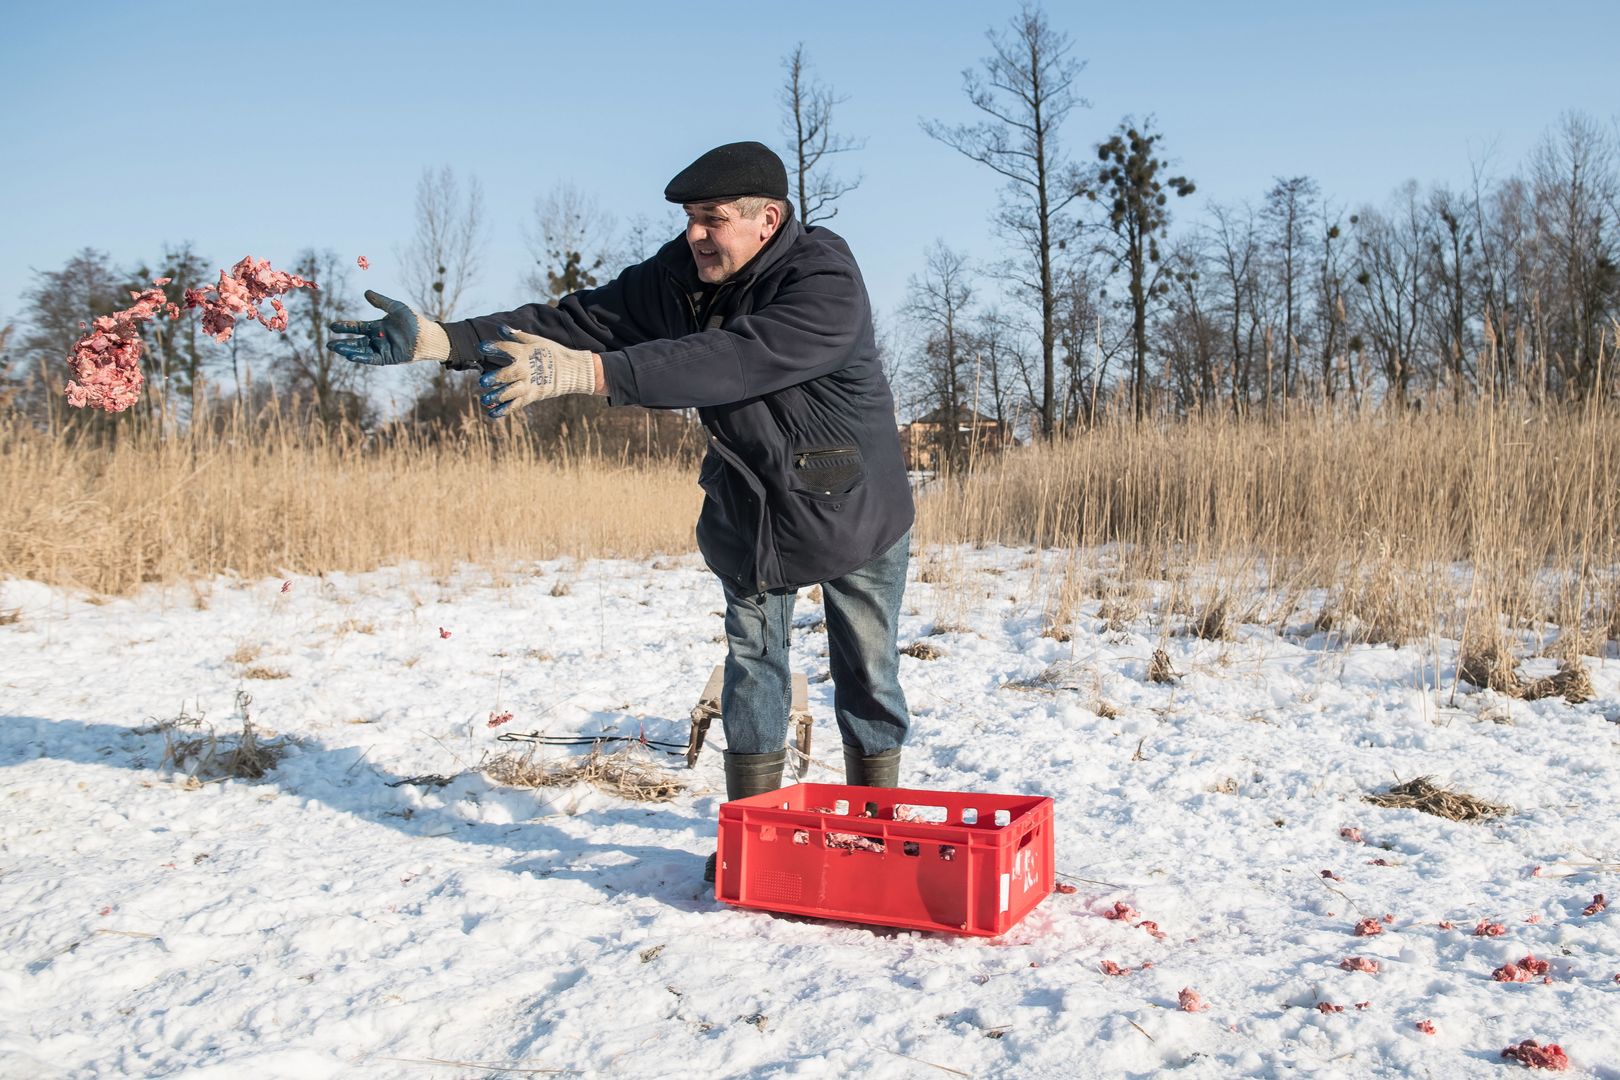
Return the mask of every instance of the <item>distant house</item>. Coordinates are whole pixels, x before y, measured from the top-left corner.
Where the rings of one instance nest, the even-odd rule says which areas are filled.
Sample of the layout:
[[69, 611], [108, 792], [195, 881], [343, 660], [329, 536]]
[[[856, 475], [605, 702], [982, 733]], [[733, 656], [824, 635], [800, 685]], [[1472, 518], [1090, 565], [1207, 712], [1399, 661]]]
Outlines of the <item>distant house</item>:
[[1017, 441], [1000, 422], [964, 406], [954, 409], [954, 415], [944, 407], [937, 408], [908, 424], [900, 425], [899, 432], [908, 471], [932, 471], [938, 469], [948, 454], [953, 454], [961, 461], [971, 456], [997, 452], [1009, 445], [1017, 445]]

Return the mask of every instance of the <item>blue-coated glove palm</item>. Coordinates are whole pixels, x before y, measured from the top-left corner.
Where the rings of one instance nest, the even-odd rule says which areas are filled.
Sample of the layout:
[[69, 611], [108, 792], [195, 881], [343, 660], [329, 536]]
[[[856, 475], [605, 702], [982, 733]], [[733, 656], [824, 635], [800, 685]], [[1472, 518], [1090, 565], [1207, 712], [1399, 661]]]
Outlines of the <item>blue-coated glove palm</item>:
[[336, 320], [328, 324], [331, 334], [338, 335], [327, 342], [327, 348], [353, 362], [370, 365], [393, 365], [417, 361], [445, 361], [450, 359], [450, 345], [448, 337], [440, 325], [404, 303], [367, 290], [364, 295], [368, 303], [386, 313], [382, 319], [368, 321]]

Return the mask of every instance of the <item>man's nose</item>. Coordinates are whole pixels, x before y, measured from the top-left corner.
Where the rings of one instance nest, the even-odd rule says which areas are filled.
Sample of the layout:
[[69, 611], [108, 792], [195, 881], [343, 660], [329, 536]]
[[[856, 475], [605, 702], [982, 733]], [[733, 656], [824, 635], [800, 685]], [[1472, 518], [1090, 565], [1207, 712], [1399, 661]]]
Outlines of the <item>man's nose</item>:
[[695, 221], [688, 224], [686, 231], [689, 242], [696, 243], [706, 238], [707, 231], [701, 223]]

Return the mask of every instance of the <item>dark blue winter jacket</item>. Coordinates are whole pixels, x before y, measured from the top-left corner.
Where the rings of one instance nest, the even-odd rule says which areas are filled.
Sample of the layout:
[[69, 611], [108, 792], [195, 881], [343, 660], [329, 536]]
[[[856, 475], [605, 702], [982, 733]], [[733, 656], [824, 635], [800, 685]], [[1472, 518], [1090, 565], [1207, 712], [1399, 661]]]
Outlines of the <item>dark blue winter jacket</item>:
[[701, 283], [684, 235], [601, 287], [575, 292], [553, 306], [538, 304], [445, 325], [456, 365], [476, 363], [478, 340], [497, 340], [502, 324], [601, 354], [610, 403], [696, 409], [711, 438], [698, 481], [707, 494], [697, 528], [698, 545], [711, 569], [745, 587], [760, 590], [829, 581], [863, 565], [895, 543], [912, 524], [914, 512], [897, 433], [892, 394], [879, 362], [869, 301], [859, 269], [844, 239], [822, 227], [806, 228], [790, 215], [760, 254], [719, 287]]

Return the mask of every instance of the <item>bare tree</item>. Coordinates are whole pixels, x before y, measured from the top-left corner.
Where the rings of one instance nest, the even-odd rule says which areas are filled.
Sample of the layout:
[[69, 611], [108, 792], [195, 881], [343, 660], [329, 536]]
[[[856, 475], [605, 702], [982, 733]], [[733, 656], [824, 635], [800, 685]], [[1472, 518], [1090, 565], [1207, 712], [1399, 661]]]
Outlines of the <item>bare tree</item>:
[[1132, 319], [1133, 365], [1132, 390], [1134, 419], [1140, 424], [1147, 416], [1147, 311], [1169, 291], [1171, 281], [1179, 271], [1163, 262], [1159, 243], [1169, 225], [1168, 192], [1184, 198], [1196, 189], [1192, 181], [1182, 176], [1159, 177], [1169, 164], [1157, 156], [1156, 145], [1163, 136], [1151, 130], [1151, 120], [1139, 126], [1126, 118], [1114, 136], [1098, 146], [1099, 163], [1093, 176], [1086, 179], [1078, 190], [1102, 206], [1103, 225], [1113, 238], [1102, 248], [1113, 263], [1113, 271], [1124, 270]]
[[1213, 409], [1218, 401], [1218, 376], [1216, 360], [1221, 332], [1212, 312], [1215, 306], [1203, 271], [1206, 260], [1202, 237], [1195, 235], [1179, 240], [1169, 252], [1168, 259], [1173, 286], [1167, 296], [1161, 337], [1165, 363], [1178, 410]]
[[[179, 413], [174, 397], [179, 396], [189, 404], [191, 415], [195, 416], [205, 392], [208, 368], [221, 361], [225, 353], [205, 334], [200, 333], [200, 319], [193, 312], [179, 320], [157, 319], [141, 324], [140, 329], [146, 348], [146, 363], [151, 375], [152, 392], [147, 398], [160, 406], [166, 416]], [[156, 278], [169, 278], [168, 283], [159, 287], [169, 301], [183, 306], [185, 290], [209, 283], [213, 267], [188, 241], [176, 246], [166, 246], [157, 269], [143, 263], [132, 274], [131, 291], [151, 287]]]
[[365, 401], [356, 391], [360, 368], [326, 348], [329, 321], [351, 317], [353, 305], [348, 282], [350, 261], [331, 250], [317, 251], [308, 248], [300, 254], [293, 273], [317, 283], [317, 288], [296, 289], [288, 297], [289, 325], [282, 338], [278, 362], [291, 389], [308, 394], [315, 418], [324, 426], [333, 427], [345, 421], [364, 422], [367, 412]]
[[1315, 272], [1315, 316], [1319, 374], [1324, 397], [1328, 402], [1335, 401], [1341, 360], [1347, 389], [1353, 388], [1354, 374], [1351, 365], [1347, 326], [1348, 313], [1345, 295], [1345, 281], [1343, 231], [1339, 222], [1340, 210], [1329, 208], [1324, 202], [1322, 207], [1320, 230], [1320, 253]]
[[535, 264], [524, 283], [532, 294], [554, 301], [572, 292], [591, 287], [612, 276], [619, 258], [614, 217], [572, 183], [563, 182], [535, 201], [531, 227], [524, 235]]
[[1002, 432], [1010, 432], [1013, 427], [1011, 412], [1014, 391], [1013, 376], [1023, 362], [1022, 345], [1016, 325], [992, 307], [980, 313], [972, 325], [971, 342], [976, 358], [976, 376], [972, 399], [977, 412], [988, 412]]
[[1042, 433], [1049, 436], [1055, 431], [1055, 354], [1058, 306], [1054, 260], [1078, 232], [1078, 222], [1062, 213], [1079, 194], [1078, 172], [1059, 149], [1058, 131], [1074, 106], [1090, 107], [1072, 88], [1085, 63], [1071, 59], [1069, 36], [1052, 30], [1040, 8], [1027, 5], [1011, 20], [1008, 33], [986, 32], [993, 51], [982, 60], [983, 72], [963, 71], [964, 89], [971, 104], [990, 119], [973, 124], [945, 125], [937, 121], [923, 121], [924, 132], [1007, 179], [1003, 202], [996, 219], [1000, 230], [1022, 250], [1015, 279], [1039, 311], [1042, 359], [1040, 411]]
[[921, 348], [917, 356], [918, 388], [931, 408], [929, 414], [941, 424], [941, 450], [945, 460], [954, 463], [960, 460], [965, 449], [959, 430], [970, 394], [966, 369], [971, 367], [969, 310], [972, 300], [971, 274], [965, 256], [952, 250], [940, 239], [928, 252], [923, 277], [911, 276], [905, 313], [921, 333]]
[[1317, 216], [1316, 203], [1319, 191], [1316, 182], [1308, 177], [1298, 176], [1276, 181], [1267, 195], [1262, 214], [1266, 223], [1272, 264], [1282, 299], [1284, 319], [1282, 341], [1283, 363], [1281, 393], [1285, 399], [1295, 392], [1296, 351], [1301, 322], [1296, 316], [1300, 306], [1303, 280], [1304, 247]]
[[1475, 283], [1478, 274], [1475, 223], [1463, 198], [1443, 185], [1431, 191], [1427, 209], [1434, 219], [1428, 233], [1430, 248], [1428, 318], [1433, 350], [1440, 359], [1439, 370], [1444, 372], [1455, 403], [1461, 403], [1470, 378], [1469, 361], [1475, 354], [1472, 313], [1475, 309]]
[[1387, 214], [1369, 207], [1350, 220], [1356, 228], [1356, 283], [1360, 286], [1357, 305], [1361, 320], [1382, 365], [1388, 393], [1396, 407], [1406, 408], [1419, 362], [1419, 337], [1428, 284], [1425, 280], [1429, 249], [1428, 226], [1415, 182], [1410, 181], [1397, 190]]
[[[65, 410], [61, 392], [69, 376], [66, 361], [74, 344], [84, 332], [81, 325], [129, 305], [124, 276], [112, 266], [107, 254], [87, 247], [73, 255], [58, 271], [34, 271], [35, 285], [23, 294], [24, 305], [12, 374], [22, 382], [17, 400], [37, 416], [55, 421], [67, 415], [81, 415], [88, 410]], [[150, 404], [150, 395], [144, 395], [146, 406]]]
[[1529, 168], [1537, 231], [1544, 247], [1536, 284], [1550, 316], [1547, 335], [1548, 361], [1557, 367], [1564, 391], [1574, 395], [1588, 395], [1597, 387], [1604, 340], [1612, 317], [1620, 306], [1620, 235], [1615, 218], [1620, 204], [1620, 156], [1613, 137], [1583, 113], [1567, 113], [1534, 152]]
[[671, 207], [661, 219], [640, 212], [629, 220], [621, 246], [623, 259], [627, 264], [638, 263], [649, 258], [684, 230], [684, 223], [678, 213]]
[[453, 319], [466, 291], [478, 277], [484, 241], [483, 198], [477, 178], [469, 177], [464, 189], [450, 166], [444, 165], [436, 172], [425, 168], [418, 181], [416, 201], [416, 230], [408, 247], [399, 255], [403, 277], [412, 304], [436, 322]]
[[1219, 292], [1219, 302], [1230, 344], [1230, 372], [1229, 395], [1234, 416], [1241, 416], [1250, 404], [1255, 353], [1260, 342], [1261, 320], [1258, 315], [1261, 303], [1259, 274], [1260, 246], [1258, 227], [1252, 207], [1246, 204], [1239, 209], [1213, 204], [1209, 207], [1215, 222], [1211, 230], [1214, 272]]
[[15, 328], [13, 324], [0, 321], [0, 409], [10, 408], [17, 391], [11, 379], [11, 375], [14, 359], [8, 350]]
[[832, 133], [832, 114], [834, 107], [846, 101], [808, 75], [809, 62], [801, 42], [784, 61], [787, 77], [779, 97], [783, 118], [783, 133], [789, 143], [788, 160], [794, 175], [800, 219], [805, 226], [834, 218], [839, 210], [833, 204], [842, 196], [858, 187], [861, 177], [846, 182], [834, 175], [825, 159], [832, 155], [862, 149], [866, 141]]
[[[1058, 280], [1057, 340], [1063, 377], [1059, 423], [1059, 431], [1090, 426], [1094, 421], [1097, 404], [1107, 384], [1109, 366], [1125, 340], [1111, 329], [1105, 342], [1104, 325], [1110, 321], [1104, 300], [1104, 289], [1094, 268], [1086, 259], [1067, 260]], [[1028, 390], [1029, 382], [1020, 352], [1015, 355]], [[1031, 391], [1030, 402], [1037, 401]]]

